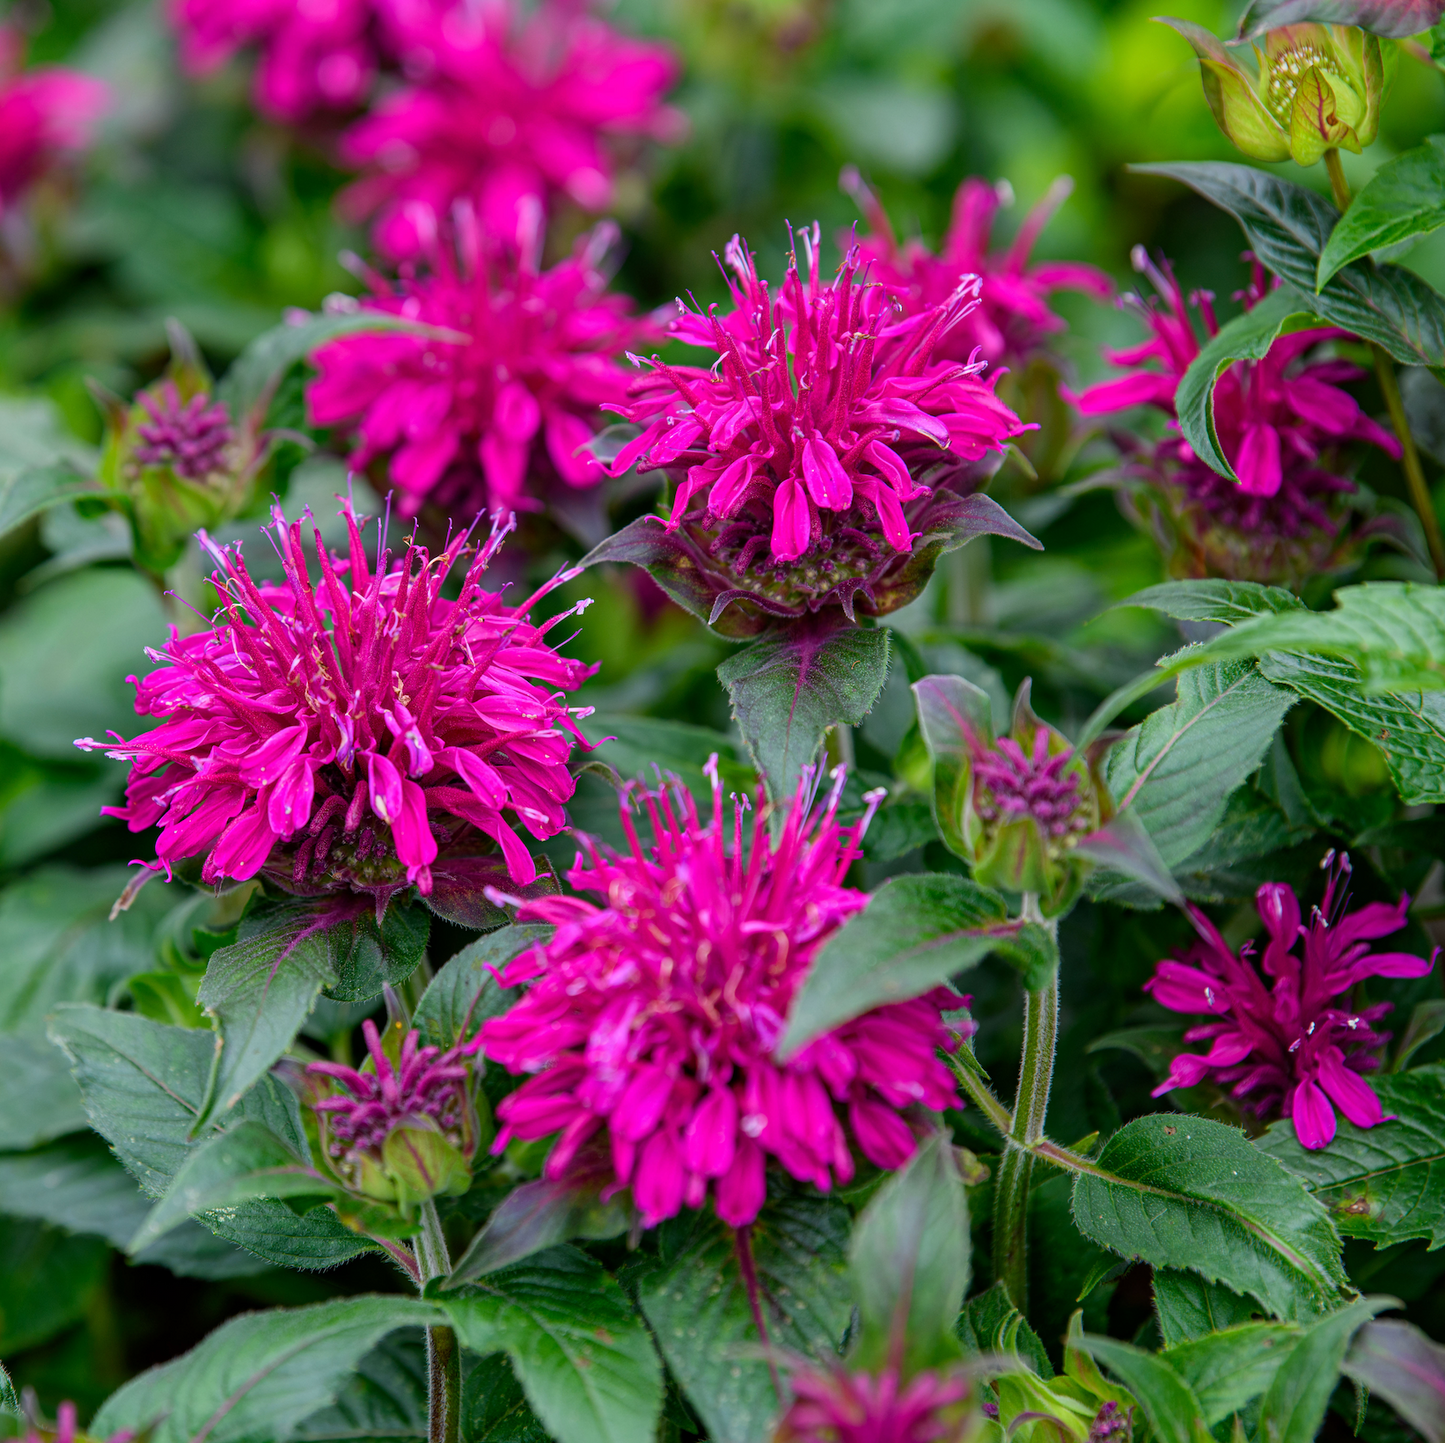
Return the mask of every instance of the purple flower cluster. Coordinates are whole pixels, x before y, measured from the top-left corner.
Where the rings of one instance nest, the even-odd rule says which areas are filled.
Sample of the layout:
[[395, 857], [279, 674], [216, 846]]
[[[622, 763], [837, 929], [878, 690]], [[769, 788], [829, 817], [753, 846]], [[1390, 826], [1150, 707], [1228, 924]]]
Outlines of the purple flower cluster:
[[484, 1053], [514, 1072], [535, 1074], [499, 1105], [498, 1150], [512, 1137], [535, 1139], [560, 1134], [546, 1164], [548, 1177], [563, 1177], [581, 1146], [606, 1129], [617, 1188], [628, 1186], [647, 1226], [712, 1196], [719, 1218], [736, 1227], [752, 1222], [764, 1202], [766, 1159], [825, 1191], [855, 1175], [849, 1139], [878, 1167], [899, 1168], [917, 1147], [909, 1109], [958, 1106], [952, 1078], [936, 1051], [957, 1044], [940, 1015], [967, 1002], [945, 988], [908, 1002], [880, 1007], [817, 1039], [784, 1063], [775, 1057], [793, 999], [820, 947], [868, 898], [842, 883], [867, 821], [845, 828], [836, 819], [842, 776], [821, 807], [811, 809], [811, 781], [805, 776], [774, 837], [757, 811], [745, 838], [742, 801], [727, 817], [713, 759], [713, 817], [705, 824], [682, 789], [630, 793], [652, 824], [651, 845], [638, 837], [629, 805], [622, 810], [631, 852], [615, 854], [588, 841], [568, 881], [602, 899], [544, 898], [527, 903], [518, 916], [558, 927], [552, 940], [517, 958], [502, 973], [504, 985], [532, 984], [518, 1005], [480, 1029]]
[[1369, 943], [1405, 927], [1409, 898], [1402, 896], [1398, 904], [1373, 903], [1348, 912], [1349, 859], [1328, 855], [1325, 895], [1304, 926], [1299, 900], [1288, 885], [1269, 883], [1258, 889], [1257, 910], [1270, 940], [1257, 962], [1252, 943], [1234, 952], [1200, 910], [1190, 910], [1202, 940], [1179, 959], [1160, 961], [1144, 990], [1172, 1011], [1207, 1015], [1212, 1019], [1185, 1032], [1185, 1042], [1211, 1041], [1207, 1054], [1180, 1052], [1156, 1095], [1209, 1080], [1228, 1088], [1241, 1105], [1261, 1119], [1291, 1118], [1301, 1145], [1312, 1150], [1327, 1146], [1336, 1132], [1336, 1106], [1357, 1127], [1370, 1128], [1385, 1120], [1379, 1099], [1361, 1075], [1379, 1068], [1379, 1051], [1390, 1038], [1373, 1027], [1392, 1007], [1387, 1002], [1356, 1009], [1343, 1000], [1366, 977], [1417, 978], [1432, 970], [1438, 947], [1428, 960], [1406, 952], [1371, 952]]
[[1014, 819], [1032, 818], [1050, 842], [1080, 836], [1092, 829], [1092, 818], [1087, 811], [1072, 748], [1050, 753], [1051, 732], [1042, 725], [1035, 730], [1032, 747], [1027, 753], [1013, 737], [1000, 737], [991, 748], [978, 748], [972, 757], [976, 784], [973, 803], [979, 818], [987, 824], [1006, 823]]
[[961, 1443], [977, 1431], [978, 1414], [966, 1376], [921, 1372], [905, 1381], [895, 1367], [876, 1374], [852, 1372], [841, 1366], [829, 1370], [801, 1369], [790, 1377], [794, 1398], [775, 1434], [776, 1443]]
[[222, 468], [226, 450], [235, 437], [227, 404], [200, 393], [183, 402], [174, 381], [168, 380], [136, 396], [148, 419], [137, 424], [134, 460], [142, 466], [168, 466], [186, 480], [199, 480]]

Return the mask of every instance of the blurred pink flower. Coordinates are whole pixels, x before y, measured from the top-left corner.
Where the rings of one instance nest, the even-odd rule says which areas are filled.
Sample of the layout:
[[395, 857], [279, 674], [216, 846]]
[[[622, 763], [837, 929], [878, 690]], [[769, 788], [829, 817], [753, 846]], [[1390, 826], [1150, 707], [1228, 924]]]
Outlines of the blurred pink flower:
[[612, 139], [626, 137], [674, 138], [680, 130], [681, 118], [660, 99], [677, 77], [678, 63], [668, 47], [626, 37], [589, 14], [579, 0], [545, 0], [527, 9], [511, 0], [486, 0], [444, 7], [422, 0], [391, 0], [391, 20], [403, 48], [411, 81], [351, 127], [342, 138], [342, 159], [367, 171], [343, 195], [343, 208], [357, 218], [376, 215], [375, 240], [382, 252], [395, 259], [416, 256], [460, 198], [474, 202], [484, 233], [510, 236], [516, 229], [519, 204], [528, 196], [545, 202], [562, 193], [588, 211], [604, 211], [613, 198]]
[[852, 166], [843, 170], [842, 185], [856, 200], [872, 230], [857, 243], [871, 278], [897, 295], [907, 315], [946, 303], [966, 276], [980, 278], [979, 304], [941, 339], [935, 353], [942, 359], [971, 359], [976, 349], [991, 366], [1015, 363], [1046, 344], [1051, 335], [1065, 329], [1065, 322], [1050, 309], [1045, 298], [1058, 289], [1079, 290], [1102, 299], [1112, 295], [1113, 283], [1105, 273], [1089, 265], [1072, 262], [1028, 262], [1040, 232], [1072, 190], [1072, 180], [1061, 176], [1024, 220], [1012, 244], [1003, 252], [989, 252], [993, 220], [1006, 192], [978, 178], [967, 178], [955, 193], [951, 225], [936, 254], [915, 239], [900, 245], [881, 202]]
[[22, 72], [23, 38], [15, 31], [0, 24], [0, 217], [15, 206], [20, 197], [66, 153], [81, 150], [89, 143], [95, 123], [109, 105], [109, 88], [98, 79], [56, 66]]
[[182, 60], [188, 72], [203, 74], [216, 68], [243, 47], [258, 46], [260, 54], [252, 86], [257, 107], [271, 118], [296, 123], [320, 111], [354, 108], [365, 101], [382, 60], [376, 0], [170, 0], [169, 15], [180, 35]]
[[1396, 906], [1376, 902], [1347, 913], [1349, 860], [1330, 853], [1324, 898], [1305, 927], [1295, 892], [1287, 885], [1267, 883], [1257, 891], [1257, 908], [1270, 939], [1258, 964], [1250, 942], [1234, 954], [1202, 911], [1189, 909], [1202, 938], [1181, 959], [1160, 961], [1144, 990], [1169, 1010], [1219, 1017], [1184, 1033], [1187, 1042], [1213, 1039], [1208, 1054], [1179, 1053], [1155, 1096], [1208, 1079], [1232, 1087], [1232, 1094], [1260, 1118], [1291, 1117], [1301, 1145], [1312, 1150], [1328, 1146], [1336, 1131], [1335, 1106], [1355, 1125], [1367, 1129], [1385, 1120], [1377, 1095], [1359, 1076], [1380, 1066], [1377, 1052], [1391, 1036], [1372, 1027], [1393, 1005], [1385, 1002], [1356, 1010], [1331, 1004], [1367, 977], [1416, 978], [1430, 972], [1439, 949], [1428, 960], [1404, 952], [1371, 953], [1368, 943], [1402, 929], [1406, 922], [1409, 899], [1403, 895]]
[[136, 399], [148, 418], [136, 425], [135, 461], [145, 466], [170, 464], [177, 475], [193, 481], [203, 478], [223, 465], [224, 454], [234, 437], [227, 405], [202, 392], [182, 403], [175, 381], [164, 380], [158, 386], [139, 392]]
[[790, 1377], [794, 1399], [775, 1433], [775, 1443], [961, 1443], [978, 1432], [980, 1417], [967, 1378], [922, 1371], [904, 1383], [895, 1367], [876, 1374], [848, 1371], [842, 1365], [826, 1370], [805, 1367]]
[[760, 552], [790, 563], [835, 535], [879, 530], [894, 552], [909, 552], [914, 538], [902, 505], [945, 479], [944, 475], [1003, 447], [1026, 428], [979, 377], [984, 365], [934, 361], [938, 344], [977, 302], [978, 281], [969, 279], [942, 303], [899, 318], [882, 288], [858, 280], [861, 260], [856, 248], [848, 253], [831, 284], [821, 283], [817, 225], [801, 233], [810, 275], [803, 283], [794, 249], [777, 298], [757, 274], [754, 257], [736, 236], [725, 251], [735, 309], [726, 315], [684, 312], [671, 327], [674, 338], [714, 351], [719, 359], [708, 368], [670, 365], [654, 357], [651, 374], [634, 383], [631, 404], [608, 407], [645, 428], [613, 461], [612, 472], [670, 467], [687, 470], [671, 509], [670, 529], [676, 529], [700, 496], [704, 527], [727, 521], [752, 532], [735, 569], [743, 574]]
[[631, 314], [627, 297], [608, 293], [603, 264], [617, 231], [606, 223], [579, 241], [572, 256], [547, 270], [539, 269], [540, 233], [524, 229], [515, 248], [484, 243], [470, 224], [458, 227], [460, 259], [441, 245], [432, 245], [433, 264], [424, 272], [405, 264], [396, 283], [374, 273], [361, 309], [404, 317], [457, 334], [456, 342], [397, 330], [345, 336], [325, 344], [312, 357], [319, 372], [306, 393], [312, 422], [355, 431], [352, 465], [362, 468], [378, 456], [390, 456], [389, 475], [406, 514], [414, 514], [442, 480], [448, 511], [542, 509], [537, 493], [551, 476], [574, 488], [598, 484], [606, 472], [586, 448], [596, 430], [601, 405], [623, 400], [629, 377], [615, 359], [629, 346], [654, 333]]
[[321, 584], [309, 575], [299, 521], [288, 525], [278, 507], [270, 531], [286, 571], [286, 584], [253, 583], [239, 551], [201, 539], [219, 569], [215, 583], [224, 601], [214, 629], [183, 637], [175, 627], [165, 648], [147, 653], [162, 665], [137, 684], [136, 712], [162, 723], [130, 741], [81, 739], [76, 745], [133, 761], [125, 806], [105, 808], [136, 832], [159, 825], [156, 868], [207, 851], [200, 875], [209, 884], [266, 874], [296, 892], [371, 891], [380, 901], [408, 882], [429, 894], [438, 853], [480, 833], [498, 844], [514, 882], [534, 880], [535, 861], [512, 827], [517, 820], [539, 840], [560, 831], [574, 783], [567, 766], [576, 730], [560, 691], [578, 685], [592, 670], [551, 650], [543, 636], [563, 615], [536, 627], [527, 619], [530, 606], [568, 573], [515, 609], [481, 587], [481, 577], [506, 532], [498, 528], [472, 559], [455, 602], [440, 595], [448, 574], [464, 552], [465, 532], [435, 558], [411, 542], [396, 565], [381, 551], [371, 573], [359, 528], [348, 504], [349, 560], [327, 554], [316, 535]]
[[755, 814], [745, 844], [742, 801], [728, 820], [713, 758], [713, 819], [704, 825], [682, 788], [638, 793], [655, 835], [650, 847], [638, 839], [626, 800], [622, 812], [632, 851], [618, 855], [589, 842], [568, 880], [603, 899], [549, 898], [527, 903], [518, 916], [557, 925], [553, 939], [516, 959], [502, 973], [504, 985], [533, 984], [515, 1007], [480, 1030], [484, 1053], [516, 1072], [537, 1073], [499, 1105], [498, 1151], [514, 1136], [534, 1140], [561, 1131], [545, 1166], [548, 1177], [562, 1177], [583, 1144], [606, 1127], [617, 1188], [628, 1186], [648, 1227], [713, 1195], [718, 1217], [733, 1227], [752, 1222], [765, 1200], [765, 1159], [771, 1154], [792, 1176], [825, 1190], [855, 1174], [848, 1133], [864, 1156], [882, 1168], [899, 1168], [915, 1151], [915, 1134], [903, 1113], [914, 1104], [937, 1110], [958, 1105], [950, 1073], [935, 1051], [955, 1044], [939, 1014], [966, 1003], [946, 989], [866, 1013], [809, 1044], [785, 1063], [774, 1057], [794, 996], [820, 947], [868, 898], [842, 884], [878, 795], [857, 827], [841, 828], [836, 817], [842, 775], [822, 807], [810, 812], [810, 780], [805, 776], [774, 841], [765, 815]]
[[[1297, 538], [1312, 530], [1336, 530], [1325, 505], [1332, 494], [1353, 492], [1353, 482], [1320, 466], [1321, 455], [1349, 440], [1369, 442], [1398, 460], [1399, 442], [1366, 415], [1340, 384], [1360, 379], [1366, 373], [1342, 359], [1301, 364], [1303, 357], [1323, 341], [1349, 337], [1338, 329], [1316, 329], [1278, 338], [1263, 361], [1236, 361], [1221, 376], [1214, 391], [1214, 418], [1220, 444], [1240, 480], [1236, 485], [1199, 460], [1171, 421], [1172, 436], [1154, 448], [1154, 464], [1168, 468], [1218, 523], [1240, 532]], [[1183, 291], [1167, 264], [1157, 268], [1139, 247], [1134, 262], [1150, 279], [1164, 302], [1131, 298], [1153, 332], [1151, 339], [1129, 350], [1104, 352], [1112, 364], [1132, 368], [1129, 374], [1070, 397], [1086, 416], [1109, 415], [1147, 403], [1174, 417], [1177, 387], [1201, 346]], [[1209, 292], [1195, 292], [1188, 301], [1198, 309], [1207, 337], [1218, 333]], [[1266, 274], [1256, 262], [1252, 283], [1241, 297], [1249, 310], [1267, 294]]]
[[[53, 1430], [47, 1429], [43, 1432], [33, 1419], [28, 1422], [27, 1431], [19, 1443], [76, 1443], [79, 1438], [76, 1404], [65, 1400], [58, 1407], [56, 1422]], [[133, 1443], [137, 1435], [129, 1431], [122, 1431], [112, 1435], [102, 1443]], [[33, 1406], [34, 1394], [27, 1389], [24, 1402]]]

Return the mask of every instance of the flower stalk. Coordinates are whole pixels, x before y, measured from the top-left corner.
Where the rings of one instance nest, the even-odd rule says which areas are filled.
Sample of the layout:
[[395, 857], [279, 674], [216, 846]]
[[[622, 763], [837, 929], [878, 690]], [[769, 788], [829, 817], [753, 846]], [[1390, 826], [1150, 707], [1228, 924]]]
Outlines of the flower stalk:
[[[1410, 430], [1392, 358], [1379, 344], [1371, 343], [1370, 347], [1379, 384], [1394, 430], [1402, 448], [1402, 466], [1413, 504], [1421, 521], [1437, 580], [1445, 580], [1445, 546], [1416, 445]], [[1337, 208], [1343, 214], [1351, 204], [1352, 194], [1344, 173], [1338, 147], [1325, 150], [1324, 158]]]
[[[995, 1276], [1004, 1281], [1015, 1306], [1022, 1310], [1027, 1306], [1027, 1213], [1034, 1149], [1042, 1140], [1057, 1043], [1058, 981], [1056, 972], [1046, 988], [1024, 993], [1024, 1035], [1016, 1100], [995, 1187], [993, 1252]], [[1052, 937], [1057, 937], [1057, 918], [1044, 918], [1037, 893], [1024, 893], [1021, 912], [1024, 919], [1047, 927]]]
[[[428, 1402], [428, 1443], [459, 1443], [460, 1383], [460, 1351], [455, 1332], [451, 1327], [439, 1325], [427, 1328]], [[416, 1240], [416, 1255], [420, 1267], [422, 1289], [430, 1281], [451, 1274], [451, 1260], [435, 1202], [429, 1198], [420, 1205], [422, 1229]]]

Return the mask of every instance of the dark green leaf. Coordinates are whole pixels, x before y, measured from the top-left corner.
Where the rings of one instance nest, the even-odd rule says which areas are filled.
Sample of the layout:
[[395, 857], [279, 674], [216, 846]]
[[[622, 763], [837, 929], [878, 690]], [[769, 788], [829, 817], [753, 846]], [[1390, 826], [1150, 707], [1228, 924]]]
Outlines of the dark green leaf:
[[815, 762], [826, 731], [836, 723], [859, 724], [880, 695], [888, 674], [890, 633], [885, 629], [848, 629], [765, 637], [738, 650], [718, 667], [718, 677], [728, 691], [734, 717], [752, 759], [775, 800], [792, 797], [803, 768]]
[[956, 1324], [957, 1333], [970, 1355], [995, 1354], [1008, 1358], [1017, 1357], [1042, 1378], [1051, 1378], [1054, 1374], [1046, 1349], [1029, 1324], [1012, 1304], [1005, 1284], [999, 1280], [984, 1292], [968, 1300]]
[[1384, 37], [1403, 38], [1428, 29], [1441, 18], [1442, 0], [1253, 0], [1240, 22], [1239, 35], [1243, 38], [1255, 38], [1268, 30], [1309, 21], [1354, 26]]
[[102, 1239], [88, 1236], [69, 1236], [38, 1221], [0, 1217], [0, 1351], [9, 1356], [44, 1342], [77, 1323], [104, 1282], [111, 1254]]
[[[639, 1299], [668, 1365], [715, 1443], [752, 1443], [768, 1434], [780, 1407], [750, 1309], [731, 1229], [700, 1213], [680, 1251], [641, 1284]], [[813, 1196], [773, 1201], [748, 1230], [770, 1344], [778, 1349], [824, 1360], [833, 1359], [849, 1320], [851, 1304], [842, 1260], [849, 1227], [847, 1209], [834, 1199]]]
[[1224, 1285], [1210, 1282], [1196, 1274], [1171, 1268], [1154, 1268], [1152, 1276], [1156, 1318], [1163, 1343], [1168, 1347], [1249, 1322], [1261, 1308], [1252, 1298], [1242, 1296]]
[[1258, 360], [1266, 356], [1275, 339], [1287, 329], [1299, 329], [1290, 323], [1300, 321], [1312, 326], [1320, 323], [1290, 287], [1281, 287], [1224, 325], [1201, 349], [1180, 381], [1175, 402], [1181, 432], [1199, 457], [1219, 473], [1236, 480], [1231, 461], [1223, 454], [1216, 431], [1213, 406], [1214, 387], [1221, 374], [1238, 359]]
[[995, 952], [1002, 952], [1017, 939], [1024, 924], [1008, 917], [1002, 897], [954, 874], [909, 874], [887, 880], [872, 896], [867, 907], [837, 932], [817, 955], [791, 1009], [789, 1026], [777, 1053], [785, 1059], [815, 1037], [879, 1005], [917, 997]]
[[290, 1436], [297, 1443], [398, 1443], [404, 1440], [426, 1440], [428, 1378], [425, 1351], [425, 1333], [419, 1329], [404, 1329], [387, 1336], [362, 1359], [334, 1403], [305, 1419]]
[[1416, 1238], [1429, 1239], [1431, 1248], [1445, 1246], [1445, 1066], [1437, 1065], [1366, 1079], [1379, 1095], [1384, 1112], [1395, 1119], [1368, 1129], [1359, 1129], [1342, 1116], [1338, 1120], [1335, 1138], [1326, 1149], [1310, 1150], [1300, 1146], [1289, 1121], [1276, 1122], [1255, 1146], [1297, 1176], [1330, 1211], [1340, 1232], [1386, 1246]]
[[336, 1186], [320, 1175], [285, 1142], [261, 1122], [242, 1120], [226, 1131], [206, 1139], [190, 1152], [164, 1195], [151, 1211], [126, 1247], [132, 1255], [140, 1253], [190, 1217], [220, 1209], [229, 1209], [252, 1199], [315, 1195], [330, 1196], [337, 1192]]
[[460, 1295], [447, 1293], [442, 1299], [464, 1345], [481, 1354], [505, 1350], [535, 1412], [560, 1443], [651, 1443], [662, 1400], [661, 1370], [646, 1330], [617, 1284], [593, 1259], [573, 1248], [562, 1247], [535, 1256], [526, 1263], [489, 1276]]
[[1109, 751], [1107, 783], [1120, 811], [1132, 810], [1148, 831], [1167, 866], [1177, 867], [1206, 843], [1224, 815], [1230, 794], [1258, 767], [1294, 697], [1263, 678], [1251, 662], [1194, 668], [1178, 678], [1178, 701], [1155, 712], [1130, 731]]
[[24, 469], [10, 475], [0, 475], [0, 536], [52, 507], [67, 503], [84, 496], [94, 497], [99, 494], [95, 481], [68, 461], [58, 461], [45, 465]]
[[1445, 1443], [1445, 1349], [1408, 1322], [1391, 1319], [1369, 1321], [1358, 1331], [1344, 1364], [1344, 1372], [1358, 1383], [1384, 1398], [1398, 1414], [1430, 1443]]
[[1113, 1338], [1084, 1335], [1077, 1344], [1117, 1376], [1138, 1401], [1160, 1443], [1205, 1443], [1209, 1436], [1204, 1424], [1202, 1407], [1189, 1385], [1162, 1356], [1149, 1353]]
[[710, 800], [710, 784], [701, 770], [711, 755], [717, 754], [720, 776], [726, 789], [749, 793], [756, 781], [751, 767], [738, 757], [733, 739], [724, 733], [683, 721], [609, 713], [597, 713], [578, 722], [588, 740], [599, 744], [589, 756], [612, 766], [623, 779], [639, 778], [649, 785], [656, 785], [658, 774], [678, 777], [699, 800]]
[[394, 1329], [431, 1323], [440, 1317], [434, 1305], [402, 1296], [363, 1295], [296, 1309], [275, 1309], [236, 1316], [209, 1334], [201, 1344], [179, 1358], [132, 1379], [105, 1403], [91, 1427], [101, 1437], [120, 1430], [142, 1431], [158, 1419], [151, 1443], [190, 1443], [200, 1437], [208, 1443], [275, 1443], [340, 1395], [360, 1360]]
[[518, 1186], [499, 1204], [453, 1269], [449, 1286], [474, 1280], [553, 1246], [579, 1238], [600, 1239], [615, 1237], [627, 1231], [634, 1217], [623, 1193], [606, 1202], [600, 1201], [601, 1181], [552, 1180], [543, 1178]]
[[1445, 354], [1445, 301], [1420, 278], [1398, 266], [1345, 266], [1314, 296], [1319, 258], [1340, 215], [1327, 199], [1268, 172], [1243, 165], [1215, 162], [1136, 165], [1135, 171], [1166, 176], [1182, 182], [1237, 218], [1262, 265], [1282, 278], [1321, 318], [1382, 346], [1399, 362], [1436, 366]]
[[1259, 1435], [1273, 1443], [1312, 1443], [1319, 1431], [1351, 1337], [1375, 1313], [1393, 1304], [1389, 1299], [1361, 1298], [1306, 1328], [1275, 1375], [1260, 1407]]
[[529, 1406], [506, 1354], [496, 1353], [483, 1358], [464, 1352], [462, 1390], [462, 1437], [465, 1443], [550, 1443], [550, 1436]]
[[1169, 1347], [1160, 1355], [1192, 1389], [1210, 1427], [1237, 1411], [1270, 1387], [1281, 1365], [1301, 1334], [1297, 1326], [1271, 1322], [1248, 1322]]
[[1294, 1176], [1255, 1149], [1238, 1130], [1205, 1119], [1177, 1114], [1145, 1116], [1128, 1124], [1108, 1141], [1095, 1163], [1075, 1179], [1074, 1217], [1084, 1235], [1117, 1253], [1162, 1267], [1185, 1268], [1259, 1298], [1273, 1315], [1287, 1319], [1308, 1318], [1333, 1305], [1345, 1283], [1338, 1238], [1326, 1212]]
[[1390, 1067], [1391, 1071], [1399, 1072], [1406, 1068], [1414, 1053], [1445, 1031], [1445, 999], [1428, 999], [1416, 1004], [1412, 1011], [1409, 1021], [1398, 1043]]
[[87, 1127], [80, 1097], [63, 1054], [43, 1036], [12, 1035], [4, 1037], [5, 1067], [0, 1070], [0, 1150], [23, 1150]]
[[941, 1134], [933, 1134], [919, 1148], [906, 1168], [889, 1179], [870, 1201], [855, 1224], [849, 1252], [851, 1278], [860, 1313], [861, 1332], [851, 1355], [862, 1370], [882, 1369], [904, 1345], [904, 1366], [908, 1373], [936, 1366], [958, 1352], [954, 1329], [971, 1277], [967, 1202], [951, 1145]]
[[[149, 1201], [100, 1137], [89, 1131], [33, 1152], [0, 1156], [0, 1213], [39, 1220], [73, 1233], [98, 1235], [118, 1249], [124, 1249], [149, 1212]], [[135, 1258], [137, 1262], [163, 1266], [182, 1276], [221, 1278], [249, 1275], [263, 1270], [266, 1264], [191, 1223], [182, 1226]]]
[[[162, 1196], [193, 1146], [189, 1141], [207, 1085], [215, 1040], [205, 1032], [156, 1023], [136, 1015], [74, 1005], [58, 1008], [51, 1022], [51, 1035], [70, 1056], [92, 1126], [106, 1139], [152, 1199]], [[369, 1249], [370, 1244], [346, 1230], [329, 1208], [316, 1208], [300, 1217], [278, 1199], [244, 1203], [226, 1216], [204, 1219], [207, 1229], [282, 1267], [329, 1267]], [[258, 1120], [289, 1141], [302, 1156], [308, 1150], [293, 1094], [267, 1076], [242, 1101], [238, 1116]]]
[[1423, 143], [1386, 162], [1355, 197], [1330, 236], [1318, 264], [1319, 284], [1327, 282], [1342, 266], [1362, 259], [1373, 252], [1429, 233], [1445, 224], [1445, 137], [1430, 136]]
[[448, 1049], [476, 1031], [481, 1023], [506, 1011], [520, 999], [520, 992], [500, 987], [490, 968], [501, 969], [524, 950], [547, 939], [552, 928], [538, 925], [506, 926], [475, 940], [450, 959], [433, 978], [415, 1011], [413, 1023], [427, 1044]]

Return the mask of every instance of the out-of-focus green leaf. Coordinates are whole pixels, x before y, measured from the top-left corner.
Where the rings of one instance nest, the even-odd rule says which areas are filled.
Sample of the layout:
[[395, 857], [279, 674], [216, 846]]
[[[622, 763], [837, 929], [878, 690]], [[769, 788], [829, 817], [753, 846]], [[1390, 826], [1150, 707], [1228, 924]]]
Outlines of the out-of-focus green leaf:
[[77, 1323], [104, 1282], [110, 1256], [108, 1246], [98, 1237], [65, 1234], [37, 1220], [0, 1217], [0, 1348], [7, 1357], [44, 1342]]
[[1327, 1213], [1295, 1176], [1254, 1148], [1239, 1131], [1210, 1120], [1184, 1115], [1151, 1115], [1130, 1122], [1107, 1142], [1096, 1162], [1075, 1178], [1074, 1218], [1084, 1235], [1115, 1252], [1160, 1267], [1185, 1268], [1259, 1298], [1274, 1316], [1290, 1320], [1310, 1318], [1334, 1305], [1347, 1280], [1340, 1260], [1340, 1242]]
[[0, 1071], [0, 1150], [24, 1150], [87, 1127], [80, 1097], [63, 1054], [45, 1038], [18, 1034], [4, 1037], [5, 1066]]
[[45, 511], [86, 496], [95, 497], [98, 493], [94, 480], [68, 462], [61, 461], [40, 467], [30, 468], [8, 476], [0, 475], [0, 535], [12, 530]]
[[1443, 7], [1440, 0], [1253, 0], [1239, 23], [1240, 38], [1255, 38], [1272, 29], [1307, 22], [1356, 26], [1377, 35], [1394, 38], [1404, 38], [1429, 28], [1440, 19]]
[[1355, 1337], [1344, 1364], [1344, 1372], [1358, 1383], [1384, 1398], [1429, 1443], [1445, 1443], [1445, 1349], [1407, 1321], [1390, 1319], [1365, 1322]]

